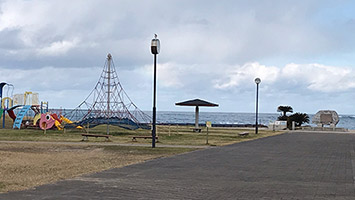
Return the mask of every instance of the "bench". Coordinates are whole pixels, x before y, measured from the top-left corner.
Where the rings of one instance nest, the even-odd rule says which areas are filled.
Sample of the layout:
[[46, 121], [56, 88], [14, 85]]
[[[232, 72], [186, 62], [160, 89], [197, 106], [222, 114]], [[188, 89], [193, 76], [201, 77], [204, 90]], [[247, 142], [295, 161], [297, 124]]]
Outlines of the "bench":
[[101, 137], [105, 137], [107, 142], [108, 140], [109, 142], [109, 137], [110, 139], [111, 135], [107, 135], [93, 134], [81, 134], [83, 137], [82, 141], [88, 141], [88, 137], [97, 137], [95, 138]]
[[245, 136], [249, 135], [249, 132], [241, 132], [237, 134], [240, 136]]
[[201, 128], [193, 128], [193, 130], [192, 128], [193, 132], [199, 132], [200, 133], [201, 132]]
[[[150, 139], [152, 139], [152, 136], [133, 136], [132, 139], [132, 141], [137, 141], [137, 138]], [[157, 141], [158, 143], [158, 136], [155, 137]]]

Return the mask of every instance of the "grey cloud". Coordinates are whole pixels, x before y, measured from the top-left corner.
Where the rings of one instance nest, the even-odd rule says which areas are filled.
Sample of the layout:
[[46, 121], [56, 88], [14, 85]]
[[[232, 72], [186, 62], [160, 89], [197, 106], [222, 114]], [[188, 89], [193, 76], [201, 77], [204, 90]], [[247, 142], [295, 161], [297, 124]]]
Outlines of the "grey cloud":
[[[342, 20], [329, 21], [322, 11], [327, 7], [331, 7], [336, 4], [331, 1], [304, 0], [300, 1], [269, 0], [235, 1], [178, 0], [174, 1], [157, 0], [147, 1], [87, 1], [71, 1], [15, 1], [19, 3], [27, 2], [27, 11], [34, 9], [39, 12], [26, 12], [17, 14], [27, 16], [26, 20], [19, 20], [18, 26], [3, 29], [0, 33], [0, 67], [32, 70], [52, 66], [52, 72], [56, 69], [72, 71], [72, 68], [88, 71], [95, 67], [103, 67], [107, 53], [111, 53], [120, 77], [120, 72], [124, 72], [122, 80], [132, 99], [138, 99], [138, 103], [149, 109], [151, 96], [151, 76], [145, 77], [139, 73], [130, 72], [152, 64], [152, 57], [149, 47], [153, 34], [157, 33], [162, 45], [161, 53], [158, 57], [159, 64], [172, 63], [181, 66], [177, 74], [170, 74], [188, 86], [177, 87], [160, 85], [158, 94], [162, 99], [164, 108], [171, 109], [175, 100], [186, 99], [197, 96], [206, 98], [242, 110], [244, 103], [254, 100], [254, 82], [239, 88], [226, 91], [213, 89], [214, 79], [225, 78], [221, 73], [229, 70], [228, 66], [243, 65], [250, 62], [268, 60], [273, 65], [276, 60], [284, 59], [286, 63], [322, 62], [319, 58], [338, 60], [344, 55], [353, 54], [355, 42], [353, 35], [355, 28], [353, 18], [346, 16]], [[264, 98], [264, 103], [278, 99], [282, 96], [287, 101], [294, 103], [293, 98], [299, 94], [309, 97], [314, 94], [307, 89], [309, 82], [294, 83], [286, 78], [279, 79], [272, 86], [262, 88], [271, 95]], [[37, 52], [64, 41], [76, 41], [72, 47], [60, 54], [42, 54]], [[61, 91], [66, 94], [73, 94], [70, 84], [74, 78], [68, 77], [68, 82], [61, 85]], [[40, 86], [41, 91], [56, 90], [56, 83], [46, 79], [47, 87]], [[82, 77], [78, 77], [80, 84], [86, 84], [90, 81]], [[78, 86], [78, 89], [90, 91], [91, 87]], [[96, 81], [96, 75], [88, 73], [87, 76]], [[247, 110], [252, 110], [254, 105], [247, 103]], [[277, 94], [280, 91], [291, 96], [287, 97]], [[7, 10], [2, 9], [0, 16], [6, 15]], [[142, 86], [137, 86], [137, 79], [141, 80]], [[193, 66], [197, 68], [193, 70], [183, 66]], [[57, 94], [59, 100], [64, 97]], [[26, 84], [17, 87], [25, 88]], [[1, 5], [8, 1], [1, 1]], [[275, 105], [268, 103], [270, 107]]]
[[61, 56], [48, 58], [43, 56], [34, 56], [28, 51], [19, 51], [20, 56], [30, 59], [30, 66], [53, 65], [72, 67], [92, 67], [91, 62], [83, 61], [83, 54], [90, 59], [103, 53], [114, 52], [120, 59], [121, 66], [143, 65], [151, 61], [149, 50], [149, 41], [154, 33], [158, 33], [162, 43], [162, 62], [172, 61], [184, 63], [242, 63], [262, 59], [268, 57], [276, 57], [289, 54], [299, 57], [323, 54], [327, 51], [333, 51], [332, 36], [323, 33], [331, 27], [326, 27], [321, 33], [309, 20], [314, 12], [320, 10], [314, 5], [319, 5], [319, 1], [303, 1], [299, 2], [279, 1], [272, 2], [268, 1], [227, 1], [223, 3], [211, 1], [169, 1], [132, 2], [124, 1], [109, 1], [103, 4], [98, 1], [79, 1], [74, 3], [68, 8], [66, 3], [58, 1], [45, 8], [50, 10], [44, 11], [49, 16], [43, 16], [43, 25], [34, 30], [30, 28], [17, 30], [22, 32], [31, 31], [36, 32], [29, 36], [33, 43], [32, 49], [47, 47], [52, 43], [65, 40], [80, 39], [79, 44], [67, 53]]
[[18, 29], [6, 29], [2, 31], [0, 31], [0, 48], [8, 52], [17, 50], [25, 47], [23, 43], [19, 38], [20, 30]]

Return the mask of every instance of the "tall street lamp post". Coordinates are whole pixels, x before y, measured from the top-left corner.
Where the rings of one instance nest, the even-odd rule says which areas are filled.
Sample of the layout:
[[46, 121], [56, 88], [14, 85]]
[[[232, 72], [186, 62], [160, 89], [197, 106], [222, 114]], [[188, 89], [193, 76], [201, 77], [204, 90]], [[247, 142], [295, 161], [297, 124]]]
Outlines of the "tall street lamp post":
[[255, 134], [258, 134], [258, 100], [259, 86], [260, 82], [261, 84], [261, 79], [259, 78], [257, 78], [253, 81], [255, 81], [257, 87], [256, 90], [256, 115], [255, 130]]
[[154, 56], [154, 82], [153, 91], [154, 89], [153, 96], [153, 112], [152, 127], [152, 148], [155, 148], [156, 130], [156, 58], [160, 51], [160, 42], [158, 38], [157, 40], [157, 34], [155, 34], [155, 38], [151, 40], [151, 52]]

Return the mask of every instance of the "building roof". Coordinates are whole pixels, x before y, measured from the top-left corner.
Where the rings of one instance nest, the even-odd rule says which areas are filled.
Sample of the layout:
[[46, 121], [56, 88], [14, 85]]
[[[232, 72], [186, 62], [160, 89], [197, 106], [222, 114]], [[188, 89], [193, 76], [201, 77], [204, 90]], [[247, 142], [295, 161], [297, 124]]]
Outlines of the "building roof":
[[217, 104], [213, 104], [215, 103], [208, 102], [204, 100], [198, 99], [192, 99], [194, 100], [189, 100], [181, 102], [175, 103], [175, 105], [180, 106], [204, 106], [215, 107], [219, 105]]

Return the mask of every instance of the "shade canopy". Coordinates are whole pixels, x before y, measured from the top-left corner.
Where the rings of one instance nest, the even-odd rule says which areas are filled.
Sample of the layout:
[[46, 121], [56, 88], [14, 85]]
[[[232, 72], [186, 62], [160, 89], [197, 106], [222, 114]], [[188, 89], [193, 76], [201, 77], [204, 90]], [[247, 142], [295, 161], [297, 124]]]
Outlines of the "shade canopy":
[[195, 106], [195, 126], [194, 131], [199, 132], [202, 130], [198, 127], [199, 119], [199, 106], [216, 107], [219, 105], [199, 99], [193, 99], [195, 100], [190, 100], [182, 102], [175, 103], [175, 105], [180, 106]]
[[195, 99], [193, 100], [189, 100], [181, 102], [175, 103], [175, 105], [180, 106], [202, 106], [213, 107], [217, 107], [218, 105], [219, 104], [215, 104], [204, 100], [199, 99]]

